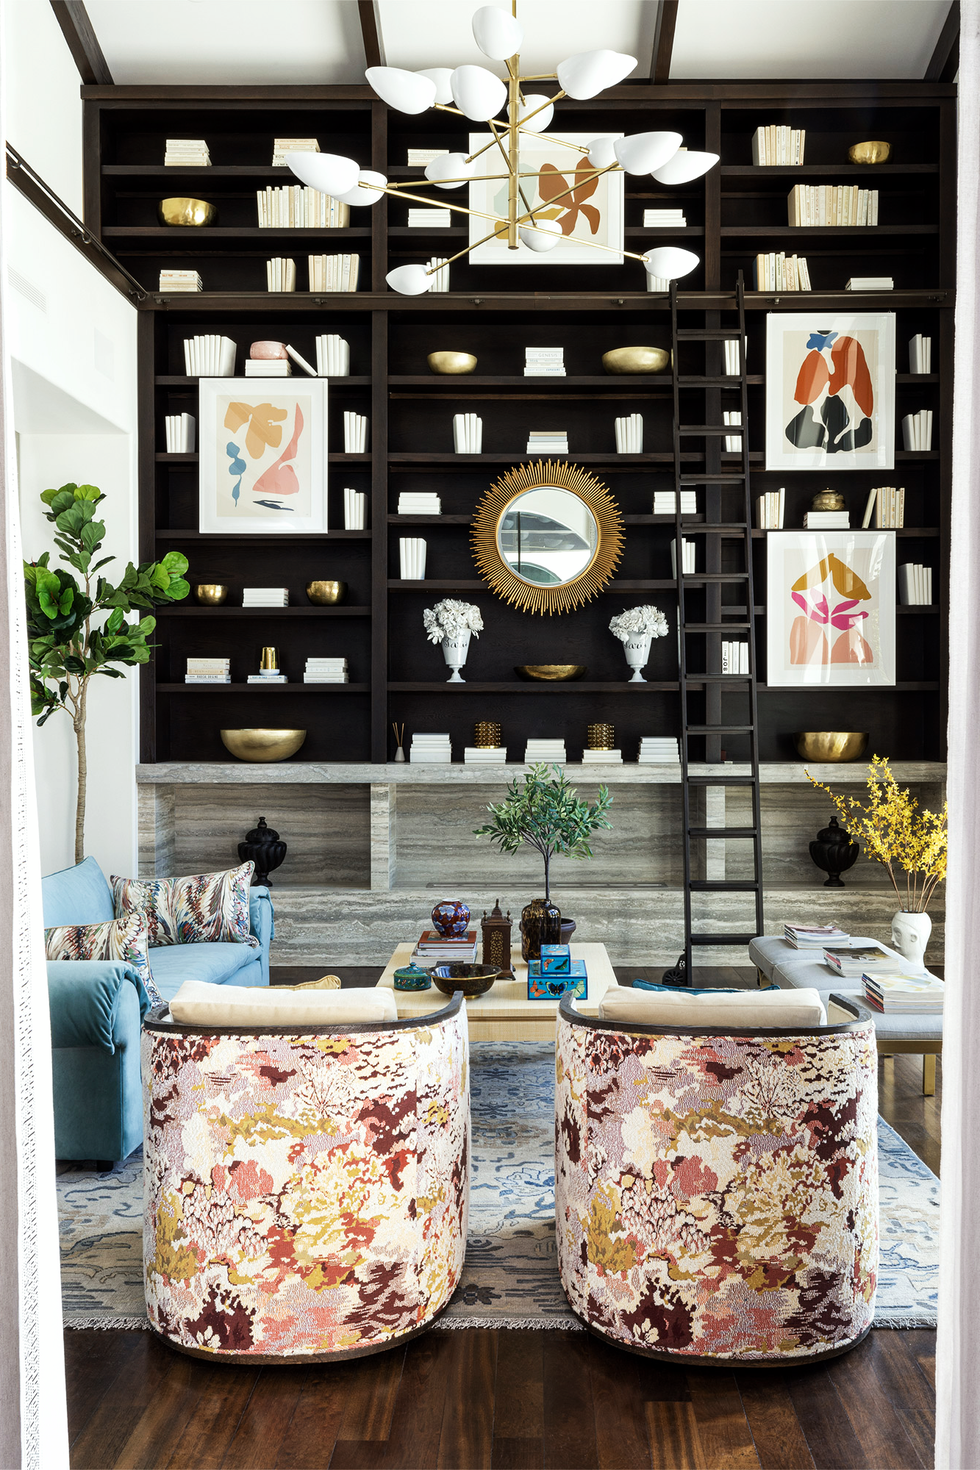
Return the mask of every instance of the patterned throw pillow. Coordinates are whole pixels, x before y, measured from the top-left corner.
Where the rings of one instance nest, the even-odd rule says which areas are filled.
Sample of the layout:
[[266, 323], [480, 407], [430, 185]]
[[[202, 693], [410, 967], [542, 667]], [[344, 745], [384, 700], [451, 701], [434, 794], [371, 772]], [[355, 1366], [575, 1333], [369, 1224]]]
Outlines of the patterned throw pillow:
[[144, 913], [133, 912], [115, 920], [85, 925], [69, 925], [46, 928], [45, 933], [46, 958], [50, 960], [121, 960], [130, 964], [138, 971], [152, 1005], [162, 1003], [162, 997], [154, 984], [148, 960], [148, 928]]
[[210, 942], [239, 942], [258, 949], [259, 941], [250, 931], [249, 890], [255, 864], [250, 861], [230, 871], [160, 880], [129, 879], [112, 876], [110, 880], [117, 917], [134, 911], [145, 913], [148, 926], [150, 947]]

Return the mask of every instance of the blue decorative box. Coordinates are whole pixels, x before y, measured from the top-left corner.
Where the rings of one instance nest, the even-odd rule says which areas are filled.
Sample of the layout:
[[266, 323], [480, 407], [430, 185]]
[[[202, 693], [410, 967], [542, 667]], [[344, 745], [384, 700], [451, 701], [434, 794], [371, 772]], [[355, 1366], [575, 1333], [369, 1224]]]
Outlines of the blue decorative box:
[[528, 977], [528, 1000], [559, 1000], [568, 993], [579, 999], [588, 999], [587, 973], [584, 961], [570, 961], [570, 972], [563, 975], [554, 975], [542, 974], [540, 962], [531, 960], [529, 964]]
[[561, 975], [568, 976], [571, 972], [571, 964], [570, 949], [568, 945], [552, 945], [542, 944], [540, 948], [540, 974], [545, 975]]

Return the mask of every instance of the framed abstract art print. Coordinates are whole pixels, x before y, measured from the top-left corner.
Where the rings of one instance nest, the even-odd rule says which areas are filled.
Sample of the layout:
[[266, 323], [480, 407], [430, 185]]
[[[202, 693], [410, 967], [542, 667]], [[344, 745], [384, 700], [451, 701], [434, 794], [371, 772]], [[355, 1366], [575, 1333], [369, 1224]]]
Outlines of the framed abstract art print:
[[203, 378], [199, 380], [200, 410], [199, 461], [199, 526], [200, 532], [236, 534], [322, 532], [327, 531], [327, 380], [309, 379], [296, 382], [252, 377], [247, 379]]
[[895, 447], [895, 313], [837, 313], [816, 309], [807, 312], [769, 313], [767, 318], [766, 383], [766, 470], [876, 470], [893, 468]]
[[827, 686], [831, 687], [886, 686], [895, 684], [896, 571], [894, 533], [879, 531], [767, 532], [767, 687]]

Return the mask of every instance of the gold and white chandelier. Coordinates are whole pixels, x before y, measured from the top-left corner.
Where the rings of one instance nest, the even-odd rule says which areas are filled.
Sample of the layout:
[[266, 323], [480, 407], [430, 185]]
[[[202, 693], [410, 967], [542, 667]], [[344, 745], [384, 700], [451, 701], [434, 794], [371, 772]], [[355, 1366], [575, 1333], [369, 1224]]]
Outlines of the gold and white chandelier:
[[[583, 181], [581, 168], [572, 187], [532, 205], [541, 171], [521, 168], [521, 135], [544, 135], [547, 141], [586, 156], [594, 179], [606, 173], [649, 174], [662, 185], [681, 185], [702, 176], [719, 160], [716, 153], [684, 150], [682, 135], [673, 131], [654, 131], [619, 137], [596, 137], [588, 147], [546, 134], [560, 99], [588, 100], [622, 81], [637, 66], [636, 58], [605, 49], [574, 54], [557, 65], [556, 73], [522, 75], [519, 54], [524, 32], [517, 18], [517, 0], [512, 0], [512, 14], [489, 4], [476, 11], [472, 21], [474, 39], [485, 56], [506, 66], [506, 80], [479, 64], [414, 72], [389, 66], [368, 68], [364, 75], [377, 95], [393, 109], [414, 116], [432, 109], [487, 125], [492, 135], [490, 142], [469, 156], [455, 151], [435, 159], [424, 168], [427, 181], [444, 192], [482, 181], [507, 181], [507, 216], [448, 203], [450, 211], [491, 222], [489, 233], [438, 265], [405, 264], [390, 271], [385, 280], [398, 294], [419, 295], [430, 289], [437, 270], [493, 239], [506, 239], [508, 249], [516, 251], [521, 243], [538, 253], [560, 248], [564, 238], [558, 221], [547, 216], [555, 204], [573, 194]], [[391, 183], [380, 173], [360, 168], [355, 160], [333, 153], [291, 153], [290, 168], [304, 183], [353, 207], [375, 205], [383, 194], [445, 209], [447, 203], [412, 192], [416, 185]], [[574, 243], [641, 261], [649, 276], [665, 283], [688, 274], [700, 261], [693, 252], [667, 245], [640, 255], [576, 235]], [[557, 81], [559, 90], [552, 96], [526, 92], [524, 84]], [[503, 173], [485, 173], [479, 160], [488, 152]]]

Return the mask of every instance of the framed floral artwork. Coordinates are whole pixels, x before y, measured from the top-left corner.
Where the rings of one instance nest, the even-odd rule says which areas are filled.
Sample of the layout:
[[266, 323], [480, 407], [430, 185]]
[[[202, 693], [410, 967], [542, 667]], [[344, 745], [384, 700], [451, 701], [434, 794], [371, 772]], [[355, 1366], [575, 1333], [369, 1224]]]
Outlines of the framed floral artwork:
[[895, 684], [896, 571], [894, 533], [874, 531], [805, 532], [767, 532], [767, 686], [886, 686]]
[[200, 424], [199, 445], [199, 531], [234, 534], [321, 532], [327, 531], [327, 380], [309, 379], [292, 384], [280, 378], [200, 378], [199, 383]]
[[[558, 220], [564, 238], [555, 249], [538, 253], [521, 242], [516, 250], [508, 249], [506, 232], [471, 249], [470, 260], [477, 265], [589, 264], [610, 266], [623, 264], [625, 174], [621, 171], [599, 173], [589, 162], [586, 154], [596, 135], [585, 133], [552, 133], [547, 136], [521, 135], [520, 152], [521, 185], [529, 208], [540, 209], [537, 218]], [[469, 185], [469, 207], [477, 212], [469, 218], [469, 242], [472, 246], [490, 232], [493, 223], [484, 216], [508, 217], [508, 188], [504, 160], [499, 150], [493, 145], [478, 159], [478, 172], [503, 176], [495, 179], [475, 178]], [[489, 133], [469, 134], [469, 151], [472, 155], [494, 141]], [[608, 248], [596, 249], [583, 241], [591, 241]], [[621, 133], [602, 135], [619, 139]]]
[[816, 309], [807, 312], [769, 313], [767, 318], [766, 385], [766, 469], [771, 470], [876, 470], [893, 468], [895, 447], [895, 313], [835, 313]]

